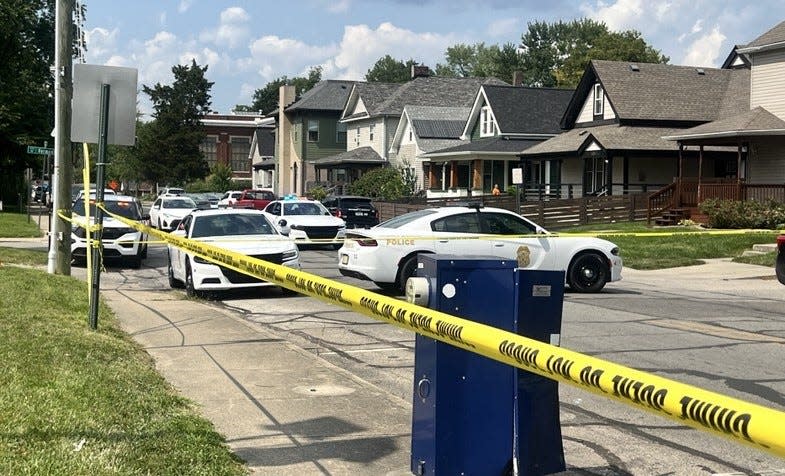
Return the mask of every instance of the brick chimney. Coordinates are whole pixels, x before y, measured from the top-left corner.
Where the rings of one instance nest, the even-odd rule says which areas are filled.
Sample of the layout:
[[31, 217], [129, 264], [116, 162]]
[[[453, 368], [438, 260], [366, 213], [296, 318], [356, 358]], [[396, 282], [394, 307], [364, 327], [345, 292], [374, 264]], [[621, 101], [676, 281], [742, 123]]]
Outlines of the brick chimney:
[[414, 65], [414, 63], [411, 67], [411, 79], [414, 79], [418, 77], [429, 77], [431, 73], [429, 67], [424, 65]]
[[514, 71], [513, 74], [512, 81], [512, 85], [515, 86], [522, 86], [523, 82], [523, 72], [521, 71]]

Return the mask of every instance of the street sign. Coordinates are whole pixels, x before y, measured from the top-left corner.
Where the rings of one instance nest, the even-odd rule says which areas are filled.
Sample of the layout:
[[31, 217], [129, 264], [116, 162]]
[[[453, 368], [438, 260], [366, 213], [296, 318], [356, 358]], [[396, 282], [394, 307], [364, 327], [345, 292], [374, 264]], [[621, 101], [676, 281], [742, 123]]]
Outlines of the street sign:
[[523, 169], [521, 168], [513, 168], [512, 171], [512, 183], [518, 185], [522, 184], [524, 183], [523, 178]]
[[33, 146], [27, 145], [27, 153], [35, 155], [54, 155], [54, 149], [52, 148]]

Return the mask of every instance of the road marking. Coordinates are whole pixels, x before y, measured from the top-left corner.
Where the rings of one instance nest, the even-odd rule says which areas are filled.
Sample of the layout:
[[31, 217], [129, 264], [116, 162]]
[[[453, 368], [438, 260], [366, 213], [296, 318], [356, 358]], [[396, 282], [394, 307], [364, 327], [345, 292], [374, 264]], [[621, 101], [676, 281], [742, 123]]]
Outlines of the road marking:
[[785, 343], [785, 338], [764, 335], [751, 332], [728, 328], [706, 323], [690, 321], [682, 321], [670, 319], [642, 321], [645, 323], [656, 326], [661, 327], [680, 330], [697, 332], [702, 334], [731, 339], [736, 340], [762, 342]]

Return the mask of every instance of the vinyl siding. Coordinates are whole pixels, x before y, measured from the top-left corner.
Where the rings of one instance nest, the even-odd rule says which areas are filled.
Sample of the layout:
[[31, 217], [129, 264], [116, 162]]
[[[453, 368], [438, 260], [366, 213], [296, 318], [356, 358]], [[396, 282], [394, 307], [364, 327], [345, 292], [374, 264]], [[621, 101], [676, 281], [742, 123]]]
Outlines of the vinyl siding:
[[[590, 94], [588, 94], [584, 101], [583, 106], [576, 121], [576, 125], [578, 124], [590, 122], [594, 121], [593, 110], [593, 87]], [[616, 118], [616, 115], [612, 108], [607, 96], [603, 91], [604, 100], [603, 115], [603, 119], [607, 120]]]
[[[384, 135], [385, 131], [384, 124], [384, 119], [378, 117], [360, 121], [352, 122], [348, 124], [347, 135], [347, 146], [346, 150], [349, 151], [362, 147], [371, 146], [381, 157], [386, 157], [387, 153], [383, 150], [384, 146]], [[391, 124], [392, 132], [386, 131], [390, 136], [387, 145], [391, 144], [395, 131], [394, 127], [398, 124]], [[375, 127], [373, 140], [370, 139], [370, 126], [373, 123]], [[360, 130], [359, 142], [355, 141], [358, 126]]]
[[783, 88], [783, 77], [785, 77], [785, 50], [780, 50], [755, 54], [752, 59], [751, 78], [751, 109], [760, 105], [781, 119], [785, 119], [785, 88]]
[[785, 144], [782, 140], [772, 139], [763, 139], [756, 142], [752, 149], [749, 161], [749, 176], [746, 183], [781, 183], [785, 182]]
[[304, 160], [313, 160], [337, 154], [346, 151], [346, 142], [336, 143], [336, 137], [337, 115], [329, 115], [325, 114], [321, 115], [309, 114], [303, 117], [303, 123], [307, 124], [309, 120], [319, 120], [319, 140], [316, 142], [307, 142], [307, 131], [305, 131], [305, 137], [304, 147], [305, 151]]

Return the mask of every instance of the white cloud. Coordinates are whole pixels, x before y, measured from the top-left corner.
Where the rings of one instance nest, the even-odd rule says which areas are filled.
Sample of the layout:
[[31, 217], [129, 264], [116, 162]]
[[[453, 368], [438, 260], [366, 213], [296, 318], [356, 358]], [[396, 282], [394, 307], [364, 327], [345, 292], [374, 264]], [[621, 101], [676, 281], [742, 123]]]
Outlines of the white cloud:
[[307, 70], [309, 66], [318, 65], [337, 52], [336, 46], [314, 46], [298, 40], [270, 35], [255, 40], [250, 44], [251, 57], [238, 60], [237, 65], [242, 71], [255, 71], [266, 82], [281, 76], [295, 76]]
[[694, 34], [698, 33], [702, 31], [702, 25], [703, 21], [702, 19], [698, 19], [693, 26], [690, 33]]
[[327, 10], [332, 13], [343, 13], [349, 11], [351, 4], [351, 0], [338, 0], [336, 1], [330, 1], [327, 6]]
[[521, 23], [518, 18], [504, 18], [493, 22], [488, 26], [487, 31], [488, 35], [495, 37], [508, 38], [513, 38], [522, 31]]
[[680, 64], [699, 66], [713, 67], [720, 54], [722, 46], [726, 36], [720, 32], [719, 26], [715, 26], [712, 31], [695, 40], [688, 48], [686, 54]]
[[193, 2], [193, 0], [181, 0], [178, 6], [178, 11], [179, 13], [183, 13], [190, 9], [191, 6]]
[[391, 23], [386, 22], [381, 24], [374, 30], [365, 25], [353, 25], [345, 27], [338, 54], [325, 63], [325, 76], [340, 77], [348, 79], [362, 79], [367, 71], [380, 58], [388, 54], [394, 58], [406, 61], [411, 58], [434, 68], [436, 61], [442, 61], [444, 52], [448, 46], [457, 42], [453, 35], [444, 35], [428, 32], [418, 33], [397, 27]]
[[[622, 30], [631, 28], [633, 25], [640, 24], [643, 12], [643, 4], [642, 0], [617, 0], [613, 3], [607, 4], [603, 1], [599, 0], [593, 8], [591, 5], [584, 4], [580, 8], [585, 14], [595, 20], [604, 22], [610, 30]], [[657, 6], [653, 1], [647, 5], [648, 7]]]
[[149, 57], [156, 57], [164, 55], [176, 48], [177, 38], [174, 34], [166, 31], [160, 31], [151, 39], [144, 42], [145, 50], [145, 55]]
[[110, 31], [104, 28], [99, 27], [84, 31], [87, 45], [87, 53], [88, 62], [93, 63], [102, 63], [106, 57], [117, 51], [117, 47], [118, 29], [116, 28]]
[[222, 46], [227, 46], [230, 48], [235, 48], [241, 45], [248, 39], [250, 31], [248, 25], [251, 19], [249, 15], [243, 8], [237, 7], [231, 7], [222, 11], [220, 15], [220, 21], [217, 28], [204, 30], [200, 35], [200, 40], [204, 42], [210, 42]]

